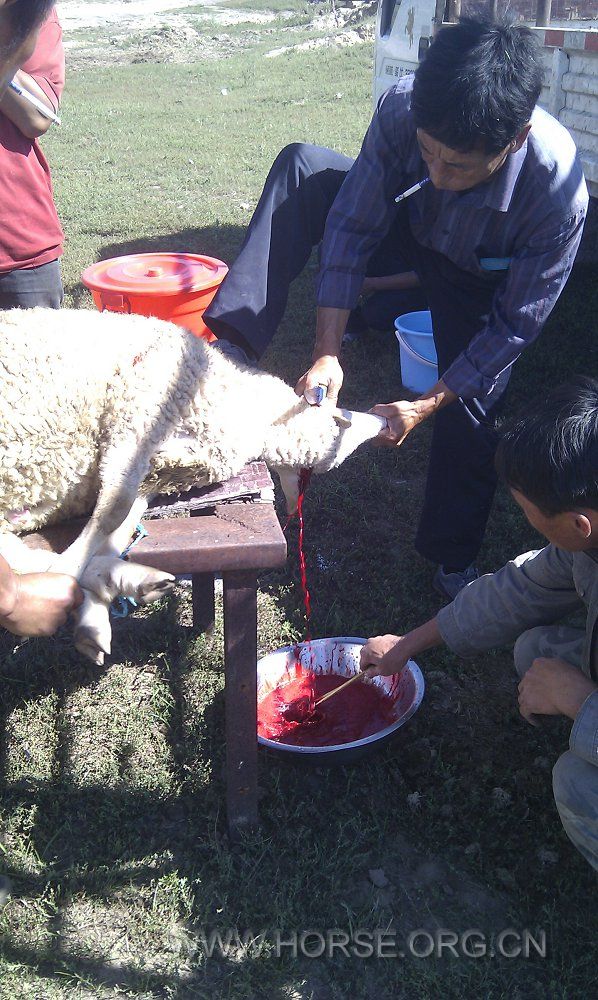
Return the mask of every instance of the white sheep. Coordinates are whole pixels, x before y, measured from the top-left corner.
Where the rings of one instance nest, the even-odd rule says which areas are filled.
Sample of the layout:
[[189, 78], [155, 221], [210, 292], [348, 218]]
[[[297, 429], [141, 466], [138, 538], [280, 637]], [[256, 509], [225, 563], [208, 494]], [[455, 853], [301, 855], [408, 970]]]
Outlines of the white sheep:
[[[120, 593], [145, 603], [169, 591], [173, 583], [172, 576], [118, 559], [150, 494], [175, 492], [200, 484], [226, 480], [250, 461], [262, 459], [279, 472], [291, 510], [296, 500], [298, 471], [305, 466], [322, 473], [339, 465], [360, 444], [378, 434], [384, 421], [376, 416], [309, 405], [280, 379], [233, 361], [178, 326], [151, 318], [80, 310], [31, 310], [0, 311], [0, 368], [3, 384], [0, 412], [0, 552], [17, 572], [52, 571], [73, 574], [86, 592], [75, 634], [75, 646], [99, 664], [111, 647], [107, 605]], [[89, 521], [74, 543], [60, 555], [31, 551], [15, 535], [90, 513]]]

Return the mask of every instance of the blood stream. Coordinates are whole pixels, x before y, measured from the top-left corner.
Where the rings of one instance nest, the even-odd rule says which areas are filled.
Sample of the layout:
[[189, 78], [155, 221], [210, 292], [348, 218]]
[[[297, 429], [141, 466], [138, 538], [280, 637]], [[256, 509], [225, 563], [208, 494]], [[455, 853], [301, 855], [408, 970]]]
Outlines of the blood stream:
[[[378, 686], [365, 682], [351, 685], [319, 708], [315, 708], [315, 700], [346, 682], [347, 677], [335, 674], [317, 674], [300, 660], [300, 649], [298, 645], [295, 649], [294, 676], [267, 694], [258, 704], [258, 736], [278, 742], [298, 746], [329, 746], [352, 742], [377, 733], [394, 722], [393, 703]], [[307, 582], [307, 574], [304, 547], [304, 526], [303, 505], [305, 493], [311, 478], [312, 470], [303, 468], [299, 475], [297, 510], [299, 567], [306, 622], [306, 652], [310, 650], [311, 632], [311, 600]]]
[[299, 483], [299, 492], [297, 506], [297, 512], [299, 529], [298, 540], [299, 561], [300, 577], [305, 610], [306, 624], [306, 641], [311, 641], [311, 599], [308, 587], [305, 555], [304, 548], [304, 526], [303, 505], [305, 493], [310, 481], [312, 473], [312, 469], [304, 469], [300, 470]]

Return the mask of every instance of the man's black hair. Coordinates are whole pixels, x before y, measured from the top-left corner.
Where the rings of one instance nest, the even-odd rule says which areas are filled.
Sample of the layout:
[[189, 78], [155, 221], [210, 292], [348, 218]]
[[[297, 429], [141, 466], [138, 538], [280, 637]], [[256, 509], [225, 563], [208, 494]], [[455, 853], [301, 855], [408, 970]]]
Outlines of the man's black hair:
[[539, 508], [548, 517], [567, 511], [586, 508], [598, 511], [598, 379], [577, 375], [572, 380], [533, 402], [503, 431], [496, 455], [496, 467], [499, 474], [509, 487], [514, 488]]
[[14, 0], [16, 1], [5, 8], [6, 14], [10, 17], [14, 33], [10, 46], [16, 48], [30, 33], [34, 29], [43, 22], [53, 6], [54, 0]]
[[411, 104], [417, 127], [421, 128], [439, 142], [457, 151], [468, 152], [476, 148], [488, 154], [500, 152], [516, 137], [529, 120], [540, 93], [543, 75], [536, 39], [527, 27], [489, 19], [461, 18], [458, 24], [440, 30], [415, 74]]

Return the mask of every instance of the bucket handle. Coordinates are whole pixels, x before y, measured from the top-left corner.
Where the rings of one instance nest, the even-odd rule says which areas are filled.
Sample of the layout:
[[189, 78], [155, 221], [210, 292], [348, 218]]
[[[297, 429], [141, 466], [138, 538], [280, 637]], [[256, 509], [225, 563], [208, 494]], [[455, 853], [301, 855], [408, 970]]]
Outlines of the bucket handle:
[[101, 311], [121, 313], [126, 313], [130, 314], [132, 311], [130, 302], [128, 298], [121, 294], [114, 293], [106, 297], [101, 291], [99, 294], [101, 305]]
[[432, 367], [437, 367], [437, 361], [433, 361], [423, 356], [410, 344], [405, 339], [401, 334], [400, 330], [396, 329], [396, 335], [397, 339], [406, 352], [419, 362]]

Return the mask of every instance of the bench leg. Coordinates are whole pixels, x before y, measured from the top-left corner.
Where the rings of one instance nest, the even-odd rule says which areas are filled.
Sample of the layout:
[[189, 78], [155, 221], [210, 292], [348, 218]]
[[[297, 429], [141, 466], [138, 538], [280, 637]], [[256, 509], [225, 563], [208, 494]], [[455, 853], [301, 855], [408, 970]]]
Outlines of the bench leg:
[[258, 821], [257, 800], [257, 581], [256, 574], [249, 570], [223, 573], [226, 724], [226, 774], [227, 818], [229, 835], [236, 840], [246, 830], [256, 826]]
[[214, 626], [215, 614], [214, 573], [194, 573], [191, 578], [192, 582], [192, 611], [193, 629], [202, 632], [210, 632]]

